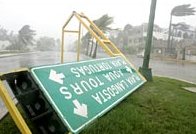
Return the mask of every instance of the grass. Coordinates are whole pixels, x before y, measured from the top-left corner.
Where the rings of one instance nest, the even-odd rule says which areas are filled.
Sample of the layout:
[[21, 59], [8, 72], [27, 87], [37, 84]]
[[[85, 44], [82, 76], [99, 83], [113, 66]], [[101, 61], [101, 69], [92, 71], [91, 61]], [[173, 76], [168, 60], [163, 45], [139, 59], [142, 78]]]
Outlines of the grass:
[[19, 131], [14, 123], [14, 122], [10, 115], [7, 115], [4, 119], [0, 121], [0, 134], [20, 134], [20, 131]]
[[[81, 132], [83, 134], [114, 134], [118, 133], [125, 134], [165, 134], [163, 133], [172, 134], [196, 134], [196, 93], [192, 93], [185, 90], [182, 87], [196, 86], [194, 85], [183, 82], [176, 80], [166, 78], [154, 77], [154, 81], [146, 83], [145, 85], [135, 92], [128, 97], [122, 102], [102, 117], [98, 119]], [[0, 122], [0, 134], [16, 134], [20, 132], [17, 129], [9, 115]]]

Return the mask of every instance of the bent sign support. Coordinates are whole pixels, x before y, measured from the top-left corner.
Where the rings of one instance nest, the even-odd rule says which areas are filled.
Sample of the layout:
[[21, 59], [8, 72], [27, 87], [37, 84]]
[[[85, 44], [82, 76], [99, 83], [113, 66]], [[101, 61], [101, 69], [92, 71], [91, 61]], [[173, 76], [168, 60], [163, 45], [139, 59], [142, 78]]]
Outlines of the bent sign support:
[[52, 105], [58, 115], [61, 119], [64, 124], [69, 128], [71, 132], [76, 133], [80, 132], [83, 128], [95, 119], [108, 111], [130, 94], [147, 81], [128, 63], [120, 56], [119, 57], [107, 58], [95, 60], [77, 62], [75, 63], [69, 63], [37, 67], [31, 69], [32, 75], [38, 83], [42, 91]]

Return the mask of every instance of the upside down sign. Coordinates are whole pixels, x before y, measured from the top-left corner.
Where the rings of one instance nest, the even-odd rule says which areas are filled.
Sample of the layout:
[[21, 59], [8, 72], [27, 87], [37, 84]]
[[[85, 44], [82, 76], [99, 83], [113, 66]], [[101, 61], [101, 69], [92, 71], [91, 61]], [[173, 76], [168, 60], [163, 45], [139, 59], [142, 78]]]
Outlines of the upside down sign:
[[42, 91], [57, 113], [61, 119], [64, 124], [74, 133], [78, 132], [87, 125], [95, 119], [111, 109], [118, 103], [135, 90], [143, 84], [144, 84], [146, 80], [129, 64], [121, 57], [106, 58], [95, 60], [77, 62], [37, 67], [31, 68], [31, 73], [38, 83]]

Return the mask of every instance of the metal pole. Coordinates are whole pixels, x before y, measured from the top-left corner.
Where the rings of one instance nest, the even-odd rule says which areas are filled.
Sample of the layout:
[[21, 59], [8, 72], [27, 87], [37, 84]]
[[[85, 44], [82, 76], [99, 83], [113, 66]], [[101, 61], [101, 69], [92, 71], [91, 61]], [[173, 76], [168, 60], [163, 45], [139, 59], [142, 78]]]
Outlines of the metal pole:
[[81, 31], [81, 23], [79, 23], [79, 27], [78, 38], [77, 51], [77, 61], [79, 61], [80, 55], [80, 45]]
[[62, 28], [62, 35], [61, 48], [61, 63], [65, 62], [64, 61], [64, 28]]
[[156, 2], [158, 0], [152, 0], [151, 3], [150, 13], [148, 25], [147, 39], [146, 43], [145, 48], [144, 58], [142, 67], [139, 68], [139, 70], [148, 81], [151, 81], [152, 79], [152, 75], [151, 68], [149, 68], [149, 64], [150, 56], [152, 41], [153, 33], [154, 20], [155, 16]]
[[167, 47], [167, 51], [169, 55], [171, 52], [171, 38], [170, 40], [171, 36], [171, 32], [172, 18], [172, 13], [170, 16], [170, 22], [169, 27], [168, 36]]

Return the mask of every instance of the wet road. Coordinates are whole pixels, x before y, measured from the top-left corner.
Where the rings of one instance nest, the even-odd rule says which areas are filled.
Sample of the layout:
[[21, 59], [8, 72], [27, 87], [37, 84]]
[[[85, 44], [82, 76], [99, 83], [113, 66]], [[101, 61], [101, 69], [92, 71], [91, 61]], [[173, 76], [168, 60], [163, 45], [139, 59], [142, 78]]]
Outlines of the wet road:
[[[182, 61], [172, 60], [150, 59], [150, 68], [152, 68], [152, 75], [158, 76], [162, 76], [174, 78], [183, 80], [188, 81], [194, 83], [196, 83], [196, 62], [194, 63], [186, 62]], [[133, 65], [134, 65], [138, 70], [141, 65], [142, 67], [143, 59], [144, 58], [140, 58], [134, 55], [126, 55], [126, 56]], [[107, 56], [103, 54], [99, 54], [100, 57], [105, 57]]]
[[[15, 56], [9, 56], [1, 57], [0, 55], [0, 73], [3, 73], [11, 71], [17, 69], [21, 68], [37, 66], [44, 65], [55, 64], [60, 63], [60, 53], [58, 52], [36, 52], [27, 54], [22, 54]], [[76, 53], [66, 52], [65, 51], [64, 61], [69, 62], [71, 62], [76, 61]], [[7, 112], [7, 110], [4, 105], [0, 97], [0, 120]], [[83, 55], [81, 55], [81, 60], [88, 59], [90, 58]], [[11, 90], [8, 90], [10, 95], [11, 95], [13, 99], [14, 97], [12, 93]]]
[[[180, 79], [191, 82], [196, 83], [196, 63], [185, 62], [183, 61], [169, 60], [151, 59], [150, 62], [150, 68], [152, 68], [152, 74], [155, 75], [159, 75], [169, 77]], [[144, 58], [139, 58], [135, 56], [127, 56], [132, 63], [138, 68], [142, 65], [143, 59]]]
[[[0, 72], [7, 72], [11, 70], [26, 67], [30, 67], [43, 65], [54, 64], [60, 63], [60, 53], [58, 52], [48, 51], [50, 52], [38, 52], [22, 54], [15, 56], [0, 57]], [[76, 61], [76, 53], [69, 52], [65, 52], [64, 58], [64, 62], [65, 60], [67, 62]], [[81, 54], [81, 60], [87, 59], [89, 58]]]
[[[60, 63], [60, 54], [57, 52], [34, 52], [36, 53], [17, 55], [19, 56], [1, 57], [0, 58], [0, 72], [6, 72], [23, 67], [30, 67], [43, 65], [54, 64]], [[151, 59], [150, 62], [150, 66], [152, 69], [153, 75], [160, 75], [172, 77], [185, 80], [196, 83], [196, 63], [191, 63], [179, 61], [173, 61], [159, 60]], [[143, 59], [132, 55], [130, 57], [130, 55], [126, 57], [138, 68], [142, 65], [142, 63]], [[69, 52], [65, 52], [64, 60], [65, 62], [69, 62], [76, 61], [76, 53]], [[82, 55], [81, 56], [80, 60], [90, 59], [89, 57]], [[98, 56], [102, 58], [103, 57], [109, 57], [104, 54], [99, 54]]]
[[[8, 72], [14, 69], [17, 69], [23, 67], [30, 67], [44, 65], [55, 64], [60, 63], [60, 54], [57, 52], [36, 52], [34, 53], [17, 55], [17, 56], [0, 57], [0, 72]], [[190, 63], [181, 62], [173, 61], [157, 60], [151, 59], [150, 62], [150, 66], [152, 69], [153, 75], [159, 75], [172, 77], [176, 78], [181, 79], [195, 83], [196, 83], [196, 64]], [[135, 56], [127, 56], [130, 61], [137, 67], [135, 68], [139, 68], [142, 64], [143, 59]], [[68, 52], [66, 52], [64, 57], [65, 59], [64, 60], [65, 62], [69, 62], [76, 61], [76, 53]], [[4, 106], [1, 99], [0, 100], [0, 119], [6, 112], [7, 111]], [[81, 60], [90, 59], [89, 57], [82, 55], [81, 56]], [[99, 57], [109, 57], [104, 54], [99, 54]]]

